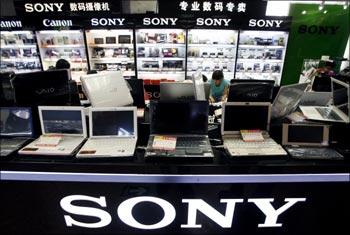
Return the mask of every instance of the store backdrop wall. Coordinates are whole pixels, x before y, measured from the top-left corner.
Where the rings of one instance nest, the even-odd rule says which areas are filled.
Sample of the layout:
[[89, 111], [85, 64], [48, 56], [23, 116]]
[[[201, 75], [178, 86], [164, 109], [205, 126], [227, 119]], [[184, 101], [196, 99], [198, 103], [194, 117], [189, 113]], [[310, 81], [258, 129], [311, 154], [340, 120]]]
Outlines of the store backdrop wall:
[[350, 27], [349, 9], [344, 10], [342, 5], [326, 5], [323, 10], [320, 11], [317, 4], [291, 4], [289, 16], [293, 17], [292, 23], [289, 36], [287, 51], [285, 59], [284, 68], [281, 85], [291, 84], [299, 81], [299, 77], [304, 59], [318, 59], [323, 55], [328, 55], [332, 57], [343, 57], [349, 35]]

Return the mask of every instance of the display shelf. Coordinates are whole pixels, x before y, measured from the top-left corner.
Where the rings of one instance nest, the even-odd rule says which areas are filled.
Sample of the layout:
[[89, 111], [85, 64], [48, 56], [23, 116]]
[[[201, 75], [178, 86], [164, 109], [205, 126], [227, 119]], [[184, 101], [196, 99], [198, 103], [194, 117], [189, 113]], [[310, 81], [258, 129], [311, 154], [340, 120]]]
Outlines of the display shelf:
[[155, 72], [160, 73], [174, 73], [178, 74], [176, 73], [182, 74], [180, 73], [185, 73], [185, 71], [183, 70], [179, 71], [181, 70], [138, 70], [139, 73], [150, 74]]
[[281, 73], [267, 72], [236, 72], [236, 75], [242, 75], [240, 74], [245, 75], [260, 75], [258, 74], [264, 75], [268, 75], [277, 76], [281, 75]]
[[185, 58], [179, 57], [140, 57], [137, 59], [142, 60], [156, 61], [163, 60], [175, 60], [180, 61], [185, 60]]
[[12, 45], [1, 45], [1, 48], [4, 49], [14, 49], [29, 48], [36, 48], [36, 45], [34, 44], [27, 44], [29, 45], [24, 44], [22, 45], [16, 44]]
[[188, 47], [216, 47], [231, 48], [236, 47], [236, 44], [188, 44]]
[[185, 43], [137, 43], [137, 47], [168, 47], [181, 46], [185, 46]]
[[284, 61], [280, 59], [276, 60], [278, 59], [245, 59], [239, 58], [238, 57], [237, 62], [258, 62], [267, 63], [265, 62], [274, 63], [281, 63]]
[[88, 46], [93, 48], [97, 47], [95, 48], [116, 48], [123, 47], [132, 48], [133, 46], [133, 44], [89, 44]]
[[41, 71], [41, 69], [39, 68], [35, 69], [18, 69], [20, 70], [16, 69], [7, 69], [9, 70], [5, 69], [3, 70], [4, 72], [9, 71], [11, 71], [17, 74], [26, 73], [34, 72], [39, 71]]
[[113, 57], [111, 58], [91, 58], [92, 61], [100, 61], [104, 62], [117, 61], [134, 61], [134, 59], [129, 57]]
[[223, 60], [228, 62], [229, 61], [235, 60], [234, 59], [234, 57], [188, 57], [189, 62], [190, 61], [201, 60]]
[[241, 44], [240, 43], [239, 48], [249, 48], [264, 49], [285, 49], [285, 46], [281, 46], [267, 45], [247, 45]]
[[1, 58], [1, 61], [7, 62], [22, 61], [39, 61], [39, 58]]
[[85, 47], [85, 45], [83, 44], [65, 44], [61, 45], [49, 45], [41, 46], [41, 48], [76, 48]]

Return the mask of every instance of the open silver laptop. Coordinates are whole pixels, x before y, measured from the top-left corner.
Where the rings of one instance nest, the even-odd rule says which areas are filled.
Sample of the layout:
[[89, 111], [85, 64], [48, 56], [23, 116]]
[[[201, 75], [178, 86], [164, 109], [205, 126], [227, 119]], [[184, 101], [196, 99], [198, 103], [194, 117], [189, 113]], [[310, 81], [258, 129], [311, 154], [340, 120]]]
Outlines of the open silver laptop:
[[87, 136], [85, 112], [83, 107], [64, 106], [38, 106], [42, 134], [39, 138], [23, 148], [19, 152], [20, 154], [29, 155], [52, 155], [69, 156], [74, 154], [82, 144]]
[[285, 148], [291, 157], [297, 159], [317, 159], [332, 160], [343, 159], [343, 156], [333, 149], [329, 147], [329, 132], [330, 126], [321, 124], [311, 123], [305, 123], [287, 124], [283, 124], [282, 139], [282, 144]]
[[179, 82], [161, 82], [160, 85], [160, 100], [165, 101], [169, 101], [184, 100], [188, 101], [195, 100], [195, 96], [194, 85], [193, 83]]
[[77, 155], [78, 158], [105, 157], [129, 157], [134, 155], [137, 139], [137, 107], [117, 107], [115, 108], [90, 108], [89, 115], [90, 137], [81, 149]]
[[33, 126], [31, 109], [22, 107], [1, 107], [0, 110], [0, 156], [3, 157], [8, 156], [16, 151], [22, 147], [26, 143], [32, 139], [33, 135]]
[[340, 122], [349, 123], [350, 113], [350, 86], [346, 83], [333, 78], [331, 78], [332, 90], [332, 104], [328, 106], [299, 106], [304, 115], [307, 119], [314, 120], [334, 122]]
[[279, 91], [275, 99], [274, 100], [272, 107], [272, 119], [282, 118], [290, 114], [296, 110], [303, 95], [305, 91], [309, 85], [309, 83], [300, 83], [302, 84], [297, 84], [282, 86]]
[[299, 104], [301, 106], [326, 106], [330, 104], [332, 97], [332, 93], [330, 92], [320, 92], [308, 91], [310, 92], [305, 92], [302, 97]]
[[[267, 155], [271, 156], [282, 155], [287, 155], [287, 154], [281, 145], [277, 144], [269, 135], [269, 130], [271, 110], [271, 104], [268, 102], [229, 102], [223, 104], [223, 109], [221, 131], [225, 148], [231, 156], [262, 156]], [[240, 131], [242, 130], [260, 130], [264, 138], [264, 141], [258, 142], [247, 142], [243, 141]]]
[[[161, 101], [157, 102], [153, 101], [150, 106], [150, 135], [146, 152], [145, 157], [187, 157], [204, 158], [209, 159], [214, 157], [208, 136], [208, 115], [209, 107], [207, 101], [189, 101], [185, 102], [177, 101]], [[165, 150], [161, 150], [154, 147], [154, 141], [156, 136], [161, 137], [165, 137], [176, 138], [176, 144], [175, 149]]]
[[81, 77], [82, 86], [87, 96], [91, 103], [92, 107], [118, 107], [125, 106], [133, 104], [133, 99], [129, 90], [127, 83], [123, 77], [121, 71], [109, 71], [107, 72], [102, 72], [98, 74], [85, 75]]

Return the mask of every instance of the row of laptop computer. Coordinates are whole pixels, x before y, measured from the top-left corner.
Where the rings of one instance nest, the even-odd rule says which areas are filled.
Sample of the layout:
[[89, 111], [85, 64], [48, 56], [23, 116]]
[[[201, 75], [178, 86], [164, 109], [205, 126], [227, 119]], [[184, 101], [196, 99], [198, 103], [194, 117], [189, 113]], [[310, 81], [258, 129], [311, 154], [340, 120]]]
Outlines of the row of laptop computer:
[[[282, 148], [268, 138], [268, 129], [271, 117], [276, 118], [281, 118], [295, 110], [298, 106], [308, 84], [295, 84], [281, 88], [272, 106], [267, 102], [248, 102], [249, 99], [244, 102], [230, 102], [223, 105], [222, 126], [222, 133], [226, 147], [232, 155], [273, 155], [286, 154]], [[183, 156], [213, 156], [207, 136], [208, 102], [193, 101], [191, 98], [180, 96], [181, 102], [173, 102], [172, 99], [176, 99], [182, 91], [180, 90], [160, 102], [152, 102], [150, 109], [151, 135], [146, 156], [170, 155]], [[349, 85], [333, 79], [333, 105], [325, 107], [299, 107], [309, 119], [342, 122], [349, 122]], [[100, 74], [82, 79], [90, 81], [85, 88], [90, 91], [88, 95], [95, 107], [107, 100], [108, 93], [113, 94], [128, 93], [125, 85], [121, 91], [120, 79], [108, 79], [114, 83], [103, 84]], [[154, 136], [159, 135], [169, 135], [177, 137], [176, 151], [160, 151], [153, 148]], [[30, 147], [23, 152], [27, 154], [38, 154], [38, 147], [54, 150], [51, 145], [57, 145], [62, 139], [62, 134], [73, 134], [71, 133], [62, 133], [55, 128], [57, 133], [48, 132], [51, 136], [57, 134], [56, 138], [42, 138], [36, 147]], [[240, 137], [240, 130], [251, 130], [253, 129], [261, 130], [266, 140], [262, 142], [231, 141]], [[192, 90], [197, 100], [206, 100], [205, 84], [201, 80], [201, 75], [197, 74], [193, 78]], [[245, 94], [257, 94], [260, 96], [250, 96], [253, 101], [256, 99], [266, 101], [262, 98], [265, 93], [266, 89], [260, 89], [256, 84], [252, 85], [243, 84], [248, 89]], [[83, 149], [83, 153], [78, 153], [78, 156], [98, 155], [96, 150], [91, 149]], [[109, 139], [112, 136], [119, 136], [119, 131], [124, 129], [112, 129], [111, 135], [104, 134], [100, 135]], [[92, 116], [95, 111], [91, 108], [90, 121], [90, 136], [95, 137], [93, 130]], [[41, 109], [39, 111], [42, 133], [46, 134]], [[86, 138], [86, 125], [82, 124], [80, 135]], [[64, 119], [53, 122], [60, 126], [65, 126], [62, 122], [72, 123]], [[117, 150], [115, 154], [126, 156], [126, 149]], [[230, 110], [237, 110], [241, 108], [240, 112], [230, 116]], [[327, 110], [323, 117], [318, 111], [322, 109]], [[61, 153], [67, 150], [66, 148], [57, 148]], [[116, 100], [120, 102], [120, 96], [113, 95]], [[240, 85], [240, 89], [236, 89], [236, 95], [243, 89]], [[230, 86], [230, 92], [234, 91], [235, 86]], [[183, 139], [181, 135], [185, 135], [191, 139]], [[99, 88], [108, 86], [108, 91]], [[258, 110], [263, 114], [257, 118]], [[67, 128], [60, 128], [69, 132], [69, 124]], [[265, 151], [257, 151], [265, 146]], [[53, 140], [57, 141], [54, 143], [45, 143]], [[243, 110], [248, 110], [245, 116]], [[134, 130], [137, 130], [137, 125], [134, 125]], [[83, 118], [80, 123], [85, 123]], [[170, 83], [166, 85], [178, 85]], [[308, 114], [308, 110], [314, 110]], [[169, 96], [170, 93], [163, 92]], [[249, 95], [245, 95], [246, 100]]]

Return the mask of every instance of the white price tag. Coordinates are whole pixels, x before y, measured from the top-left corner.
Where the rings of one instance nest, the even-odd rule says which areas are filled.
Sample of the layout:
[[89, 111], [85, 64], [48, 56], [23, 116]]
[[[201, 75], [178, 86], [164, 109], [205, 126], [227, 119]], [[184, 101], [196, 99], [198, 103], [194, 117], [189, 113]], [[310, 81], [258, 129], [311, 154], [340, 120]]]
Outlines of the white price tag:
[[41, 135], [39, 141], [36, 145], [37, 146], [52, 147], [56, 147], [58, 145], [62, 138], [62, 136], [56, 135]]
[[164, 150], [172, 151], [175, 150], [176, 146], [176, 137], [162, 136], [155, 136], [153, 142], [153, 149]]

